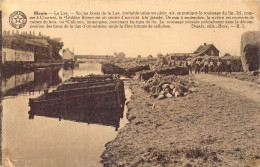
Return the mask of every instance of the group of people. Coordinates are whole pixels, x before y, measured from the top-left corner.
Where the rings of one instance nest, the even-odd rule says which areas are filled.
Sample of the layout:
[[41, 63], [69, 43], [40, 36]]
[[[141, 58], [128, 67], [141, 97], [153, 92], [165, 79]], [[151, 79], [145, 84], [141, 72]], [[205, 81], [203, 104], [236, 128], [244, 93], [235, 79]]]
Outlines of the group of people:
[[[215, 65], [212, 59], [211, 58], [208, 62], [208, 60], [201, 61], [198, 59], [194, 61], [195, 67], [195, 74], [198, 73], [200, 73], [201, 69], [201, 67], [204, 67], [204, 71], [205, 73], [209, 73], [209, 69], [212, 74], [214, 71], [214, 69], [217, 69], [217, 72], [220, 73], [222, 72], [222, 63], [221, 59], [218, 59], [217, 63], [217, 67], [215, 67]], [[186, 61], [186, 65], [190, 74], [192, 74], [192, 70], [193, 64], [191, 59], [189, 59]], [[231, 70], [231, 63], [228, 59], [228, 61], [226, 61], [226, 65], [227, 71], [229, 73], [233, 72]]]

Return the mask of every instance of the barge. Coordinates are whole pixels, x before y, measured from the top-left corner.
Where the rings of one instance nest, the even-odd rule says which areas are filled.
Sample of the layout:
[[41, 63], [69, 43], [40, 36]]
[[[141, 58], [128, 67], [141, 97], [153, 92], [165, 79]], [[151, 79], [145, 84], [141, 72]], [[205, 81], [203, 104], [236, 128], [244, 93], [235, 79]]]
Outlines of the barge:
[[104, 75], [106, 76], [96, 75], [81, 77], [73, 77], [61, 84], [56, 89], [51, 92], [45, 91], [45, 93], [38, 97], [29, 99], [30, 112], [29, 113], [34, 115], [39, 110], [44, 111], [48, 111], [59, 112], [57, 111], [65, 112], [69, 110], [80, 111], [97, 111], [105, 109], [106, 110], [112, 110], [119, 109], [124, 107], [125, 98], [124, 85], [123, 81], [112, 76]]

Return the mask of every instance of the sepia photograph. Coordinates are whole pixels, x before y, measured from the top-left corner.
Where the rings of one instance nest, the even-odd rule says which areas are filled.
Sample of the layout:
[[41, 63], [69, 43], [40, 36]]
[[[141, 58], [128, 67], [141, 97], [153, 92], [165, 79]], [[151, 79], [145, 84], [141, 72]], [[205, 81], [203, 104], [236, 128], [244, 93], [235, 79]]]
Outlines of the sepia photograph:
[[260, 167], [260, 81], [259, 77], [260, 67], [260, 3], [256, 0], [124, 0], [54, 0], [0, 0], [0, 53], [1, 57], [0, 76], [1, 146], [0, 167], [208, 167]]

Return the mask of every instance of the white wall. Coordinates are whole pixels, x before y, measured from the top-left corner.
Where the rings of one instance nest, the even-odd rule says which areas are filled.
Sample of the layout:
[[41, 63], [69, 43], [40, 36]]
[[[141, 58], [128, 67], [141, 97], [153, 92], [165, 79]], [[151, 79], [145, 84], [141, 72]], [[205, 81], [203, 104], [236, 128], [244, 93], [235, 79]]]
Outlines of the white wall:
[[64, 51], [62, 57], [63, 55], [63, 59], [68, 60], [69, 60], [73, 59], [74, 61], [74, 54], [71, 52], [67, 50], [65, 50], [65, 53]]
[[34, 53], [32, 52], [28, 52], [15, 50], [13, 49], [3, 48], [2, 51], [2, 63], [4, 64], [6, 62], [34, 62]]

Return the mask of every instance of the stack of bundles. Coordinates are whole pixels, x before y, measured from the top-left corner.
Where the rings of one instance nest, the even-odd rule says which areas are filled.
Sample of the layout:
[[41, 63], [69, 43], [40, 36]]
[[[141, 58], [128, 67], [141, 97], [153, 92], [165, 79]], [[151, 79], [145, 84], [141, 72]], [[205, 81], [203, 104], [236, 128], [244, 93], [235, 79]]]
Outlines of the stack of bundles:
[[[241, 58], [237, 56], [229, 56], [221, 58], [222, 63], [224, 67], [223, 66], [223, 71], [227, 71], [227, 67], [226, 62], [229, 61], [230, 61], [231, 65], [231, 70], [234, 72], [243, 72], [243, 68]], [[214, 60], [213, 62], [215, 63]]]
[[181, 76], [177, 76], [171, 75], [173, 76], [168, 76], [157, 74], [155, 74], [154, 77], [151, 78], [144, 83], [143, 88], [145, 90], [148, 92], [151, 92], [150, 98], [151, 97], [158, 99], [161, 99], [174, 97], [183, 96], [187, 95], [187, 94], [192, 92], [196, 92], [197, 90], [194, 86], [195, 84], [192, 78], [188, 76], [184, 76], [180, 77]]
[[102, 72], [105, 74], [123, 74], [125, 73], [125, 69], [122, 68], [113, 64], [109, 63], [103, 63], [101, 67]]
[[142, 80], [147, 80], [154, 76], [154, 74], [158, 74], [169, 75], [187, 75], [188, 73], [188, 69], [185, 67], [168, 67], [170, 66], [166, 67], [158, 69], [159, 68], [152, 70], [147, 70], [141, 71], [136, 74], [135, 79]]
[[259, 53], [259, 42], [258, 42], [254, 44], [247, 44], [244, 49], [245, 57], [246, 60], [249, 68], [249, 71], [258, 70], [259, 70], [259, 60], [260, 62]]
[[156, 72], [159, 74], [174, 75], [185, 75], [189, 74], [188, 69], [185, 67], [168, 67], [160, 70], [156, 70]]
[[144, 71], [137, 72], [135, 76], [134, 75], [134, 79], [143, 81], [144, 79], [145, 81], [151, 78], [155, 75], [156, 72], [151, 70], [142, 70]]
[[201, 68], [201, 71], [204, 71], [204, 67], [203, 66], [205, 61], [207, 60], [209, 63], [211, 59], [212, 60], [214, 64], [214, 71], [217, 71], [217, 60], [218, 62], [219, 58], [222, 63], [222, 71], [227, 71], [227, 61], [230, 61], [231, 65], [231, 68], [233, 72], [243, 72], [243, 68], [241, 58], [237, 56], [225, 56], [220, 58], [218, 57], [212, 56], [202, 57], [204, 56], [200, 56], [198, 57], [197, 57], [192, 60], [193, 64], [192, 68], [195, 69], [195, 64], [196, 60], [198, 60], [202, 63], [200, 64]]
[[157, 59], [155, 58], [147, 58], [145, 59], [146, 58], [138, 60], [138, 63], [141, 64], [154, 64], [155, 63]]
[[145, 70], [150, 70], [150, 66], [148, 65], [142, 65], [144, 66], [139, 66], [131, 67], [124, 70], [126, 71], [125, 75], [129, 76], [133, 75], [137, 72]]
[[102, 72], [105, 74], [119, 74], [128, 76], [132, 76], [133, 75], [137, 72], [145, 70], [150, 70], [150, 65], [148, 65], [153, 63], [152, 61], [138, 62], [137, 63], [135, 59], [124, 59], [118, 62], [112, 63], [102, 63]]
[[96, 85], [102, 85], [110, 83], [114, 83], [115, 81], [115, 80], [119, 79], [119, 77], [115, 75], [99, 75], [89, 74], [91, 75], [84, 76], [80, 76], [72, 77], [69, 79], [65, 81], [58, 85], [57, 90], [75, 89], [77, 88], [84, 87], [88, 87]]
[[94, 74], [90, 74], [86, 76], [78, 76], [72, 77], [66, 81], [75, 82], [92, 81], [90, 80], [94, 81], [105, 80], [110, 80], [114, 78], [114, 76], [109, 74], [102, 75]]
[[169, 65], [168, 60], [164, 57], [159, 57], [155, 63], [154, 62], [154, 66], [158, 66]]
[[143, 83], [142, 88], [146, 91], [148, 92], [152, 92], [154, 88], [152, 88], [160, 84], [165, 76], [166, 75], [162, 75], [156, 74], [154, 76]]
[[241, 57], [243, 64], [244, 72], [259, 70], [259, 52], [260, 32], [260, 31], [247, 31], [241, 35], [240, 52]]
[[123, 64], [130, 63], [135, 61], [135, 58], [125, 58], [123, 59], [115, 59], [114, 63], [117, 65], [123, 63]]
[[138, 66], [146, 66], [150, 64], [154, 64], [154, 60], [150, 60], [148, 59], [145, 61], [143, 61], [135, 59], [125, 59], [119, 62], [113, 63], [116, 65], [122, 68], [127, 69], [134, 68]]
[[116, 66], [120, 66], [119, 67], [124, 69], [125, 71], [125, 75], [130, 76], [134, 75], [137, 72], [144, 70], [150, 70], [150, 68], [149, 64], [151, 64], [151, 62], [147, 61], [149, 62], [138, 62], [133, 59], [132, 61], [122, 61], [119, 63], [115, 63]]

